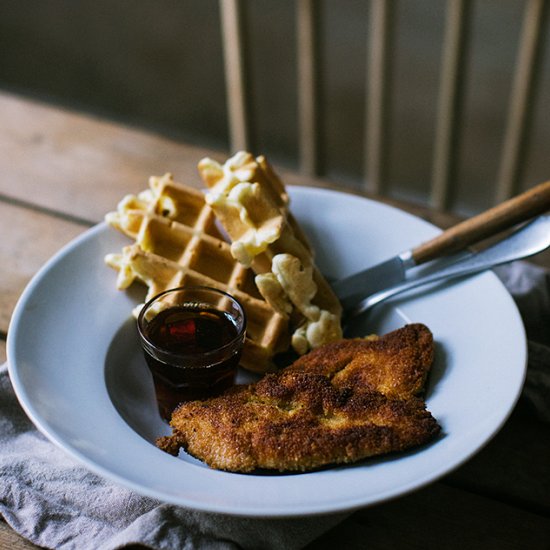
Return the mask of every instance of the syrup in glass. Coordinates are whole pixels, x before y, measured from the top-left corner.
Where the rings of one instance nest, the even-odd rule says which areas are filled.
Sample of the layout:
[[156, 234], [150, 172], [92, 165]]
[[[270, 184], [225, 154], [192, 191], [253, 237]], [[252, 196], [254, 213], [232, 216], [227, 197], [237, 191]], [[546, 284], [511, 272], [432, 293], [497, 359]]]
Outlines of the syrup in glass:
[[243, 338], [237, 339], [239, 332], [234, 319], [228, 312], [216, 309], [189, 304], [169, 307], [161, 311], [144, 327], [143, 334], [153, 346], [144, 350], [146, 360], [153, 376], [160, 415], [168, 420], [179, 403], [183, 401], [206, 398], [219, 394], [234, 384], [241, 353]]

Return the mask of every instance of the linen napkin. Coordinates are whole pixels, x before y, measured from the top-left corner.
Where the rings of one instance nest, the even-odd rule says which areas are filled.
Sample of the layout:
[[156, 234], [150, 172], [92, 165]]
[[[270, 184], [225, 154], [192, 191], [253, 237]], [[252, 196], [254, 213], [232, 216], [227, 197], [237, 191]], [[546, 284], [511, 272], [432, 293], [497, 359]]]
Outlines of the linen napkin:
[[524, 323], [528, 341], [528, 366], [526, 379], [522, 393], [521, 400], [539, 420], [550, 423], [550, 270], [524, 261], [504, 265], [494, 268], [495, 272], [513, 296]]
[[[263, 549], [276, 548], [293, 549], [302, 548], [344, 519], [347, 514], [281, 520], [244, 518], [198, 512], [167, 504], [142, 496], [93, 474], [56, 447], [37, 431], [20, 408], [10, 383], [5, 364], [0, 369], [0, 513], [13, 529], [32, 542], [45, 548], [89, 550], [112, 550], [136, 543], [155, 549]], [[529, 341], [529, 360], [528, 373], [522, 399], [540, 420], [550, 423], [550, 272], [523, 261], [494, 269], [514, 297], [524, 320]]]

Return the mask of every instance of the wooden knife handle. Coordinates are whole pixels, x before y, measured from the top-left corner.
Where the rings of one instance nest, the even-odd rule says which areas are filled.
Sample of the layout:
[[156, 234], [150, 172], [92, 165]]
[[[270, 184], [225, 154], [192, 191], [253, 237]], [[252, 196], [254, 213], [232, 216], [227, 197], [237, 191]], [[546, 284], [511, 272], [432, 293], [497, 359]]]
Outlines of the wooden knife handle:
[[417, 265], [421, 264], [446, 254], [456, 252], [472, 244], [494, 235], [507, 228], [541, 214], [550, 209], [550, 181], [538, 185], [531, 189], [490, 209], [458, 224], [445, 231], [435, 238], [416, 247], [411, 250], [412, 257]]

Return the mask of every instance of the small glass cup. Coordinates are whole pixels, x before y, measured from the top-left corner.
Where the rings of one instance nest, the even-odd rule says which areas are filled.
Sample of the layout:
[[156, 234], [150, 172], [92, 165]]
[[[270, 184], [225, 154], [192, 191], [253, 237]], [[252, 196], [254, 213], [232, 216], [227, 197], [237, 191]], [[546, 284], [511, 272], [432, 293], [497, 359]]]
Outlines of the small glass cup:
[[145, 358], [153, 377], [160, 415], [168, 421], [173, 411], [180, 402], [218, 395], [234, 384], [246, 331], [246, 315], [239, 301], [229, 294], [214, 288], [199, 286], [191, 286], [168, 290], [158, 295], [145, 304], [139, 314], [137, 324]]

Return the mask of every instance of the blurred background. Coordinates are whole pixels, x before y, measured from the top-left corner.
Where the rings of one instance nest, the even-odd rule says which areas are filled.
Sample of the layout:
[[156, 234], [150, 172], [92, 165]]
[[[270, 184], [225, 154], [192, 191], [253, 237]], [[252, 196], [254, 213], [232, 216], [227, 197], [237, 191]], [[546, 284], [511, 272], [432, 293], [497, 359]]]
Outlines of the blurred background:
[[[0, 88], [141, 127], [178, 139], [229, 153], [230, 143], [220, 6], [217, 0], [1, 0], [0, 5]], [[462, 69], [464, 73], [456, 146], [456, 159], [449, 208], [464, 215], [486, 208], [493, 203], [525, 10], [529, 0], [474, 0], [466, 2], [468, 23]], [[386, 123], [387, 157], [384, 186], [388, 195], [421, 203], [428, 202], [431, 185], [447, 2], [440, 0], [395, 0], [392, 5], [390, 82]], [[368, 171], [365, 162], [365, 128], [368, 87], [368, 47], [372, 3], [366, 0], [321, 0], [314, 2], [318, 40], [318, 174], [344, 186], [363, 190]], [[250, 117], [250, 147], [255, 154], [264, 153], [272, 162], [291, 169], [299, 169], [297, 45], [296, 0], [248, 0], [241, 3], [248, 70], [246, 91]], [[525, 142], [524, 163], [518, 176], [519, 191], [550, 177], [550, 44], [545, 20], [538, 54]]]

